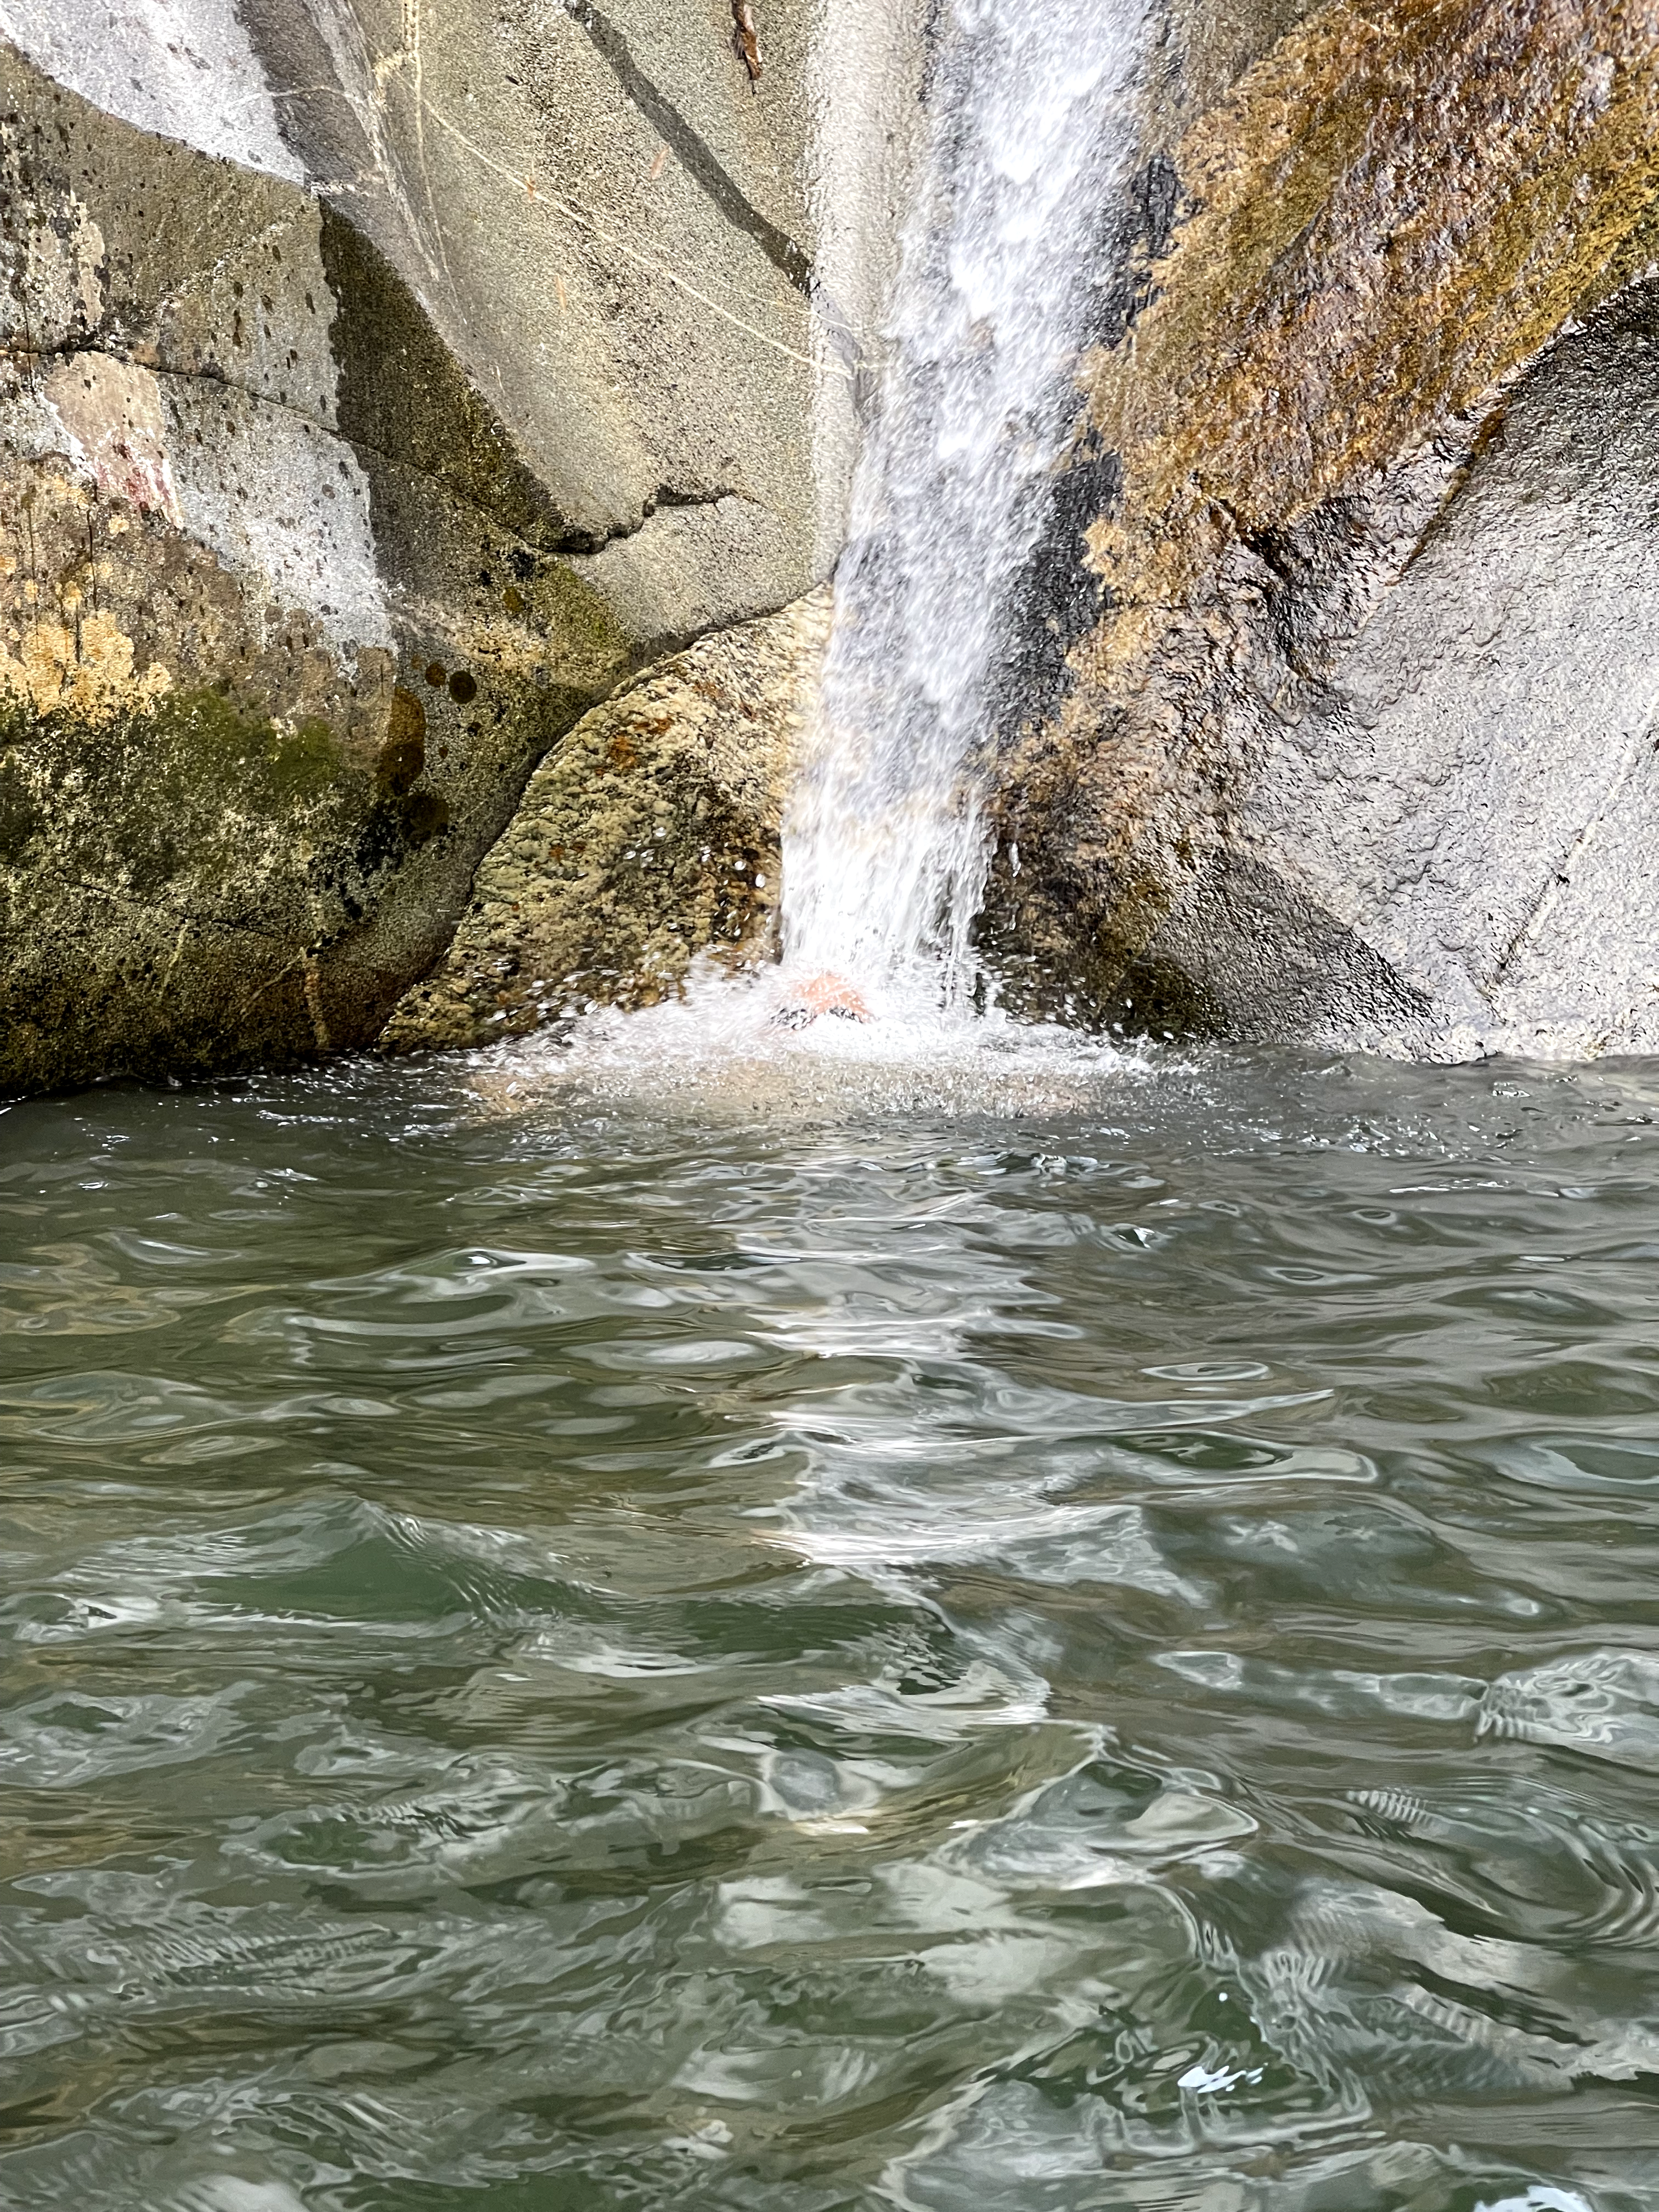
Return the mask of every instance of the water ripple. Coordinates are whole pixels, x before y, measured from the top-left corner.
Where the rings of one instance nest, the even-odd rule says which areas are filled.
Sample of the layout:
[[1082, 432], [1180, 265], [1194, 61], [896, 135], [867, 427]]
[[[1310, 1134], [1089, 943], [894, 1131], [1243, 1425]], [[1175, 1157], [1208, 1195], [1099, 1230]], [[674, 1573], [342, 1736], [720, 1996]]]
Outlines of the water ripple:
[[528, 1058], [33, 1103], [1, 1122], [0, 1782], [0, 2200], [22, 2212], [459, 2212], [473, 2204], [810, 2212], [1650, 2212], [1659, 2163], [1659, 1513], [1656, 1071], [1391, 1070], [1346, 1062], [1007, 1058], [988, 1093], [970, 1066], [795, 1059], [744, 1096], [739, 1070], [628, 1066], [621, 1029], [560, 1076]]

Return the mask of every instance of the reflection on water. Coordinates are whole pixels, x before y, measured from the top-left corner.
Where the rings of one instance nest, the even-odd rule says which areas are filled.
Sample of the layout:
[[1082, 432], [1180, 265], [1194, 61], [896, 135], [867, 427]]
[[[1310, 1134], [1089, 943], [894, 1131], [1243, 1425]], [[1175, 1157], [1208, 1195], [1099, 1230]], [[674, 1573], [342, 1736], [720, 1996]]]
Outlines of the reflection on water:
[[0, 1428], [4, 1444], [0, 2203], [179, 2212], [582, 2212], [665, 2206], [804, 2212], [1636, 2212], [1659, 2203], [1659, 1206], [1654, 1068], [1414, 1070], [1285, 1058], [1130, 1062], [1010, 1035], [884, 1057], [868, 1037], [696, 1054], [667, 1018], [577, 1050], [159, 1095], [118, 1089], [0, 1114]]

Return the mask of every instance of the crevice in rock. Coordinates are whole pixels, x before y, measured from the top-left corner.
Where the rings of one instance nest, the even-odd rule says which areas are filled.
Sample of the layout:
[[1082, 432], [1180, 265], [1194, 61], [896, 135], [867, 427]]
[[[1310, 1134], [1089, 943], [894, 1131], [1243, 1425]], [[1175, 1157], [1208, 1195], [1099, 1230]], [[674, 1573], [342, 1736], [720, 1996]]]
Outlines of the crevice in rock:
[[[456, 501], [489, 514], [495, 526], [543, 554], [591, 554], [617, 536], [630, 536], [646, 518], [586, 529], [555, 502], [553, 493], [435, 329], [424, 307], [378, 246], [337, 212], [324, 205], [320, 235], [325, 273], [338, 307], [330, 340], [338, 371], [338, 431], [353, 446], [398, 462], [446, 489]], [[672, 501], [675, 487], [659, 487], [653, 496], [660, 505]], [[726, 495], [722, 492], [690, 495], [687, 503]]]
[[716, 506], [727, 498], [745, 496], [733, 486], [720, 486], [707, 491], [698, 491], [662, 483], [644, 501], [640, 518], [623, 523], [579, 549], [571, 549], [589, 558], [612, 544], [637, 536], [660, 511]]
[[538, 558], [565, 556], [592, 558], [613, 544], [636, 537], [660, 511], [716, 506], [727, 498], [748, 496], [735, 486], [720, 485], [703, 491], [663, 483], [645, 497], [638, 517], [630, 517], [601, 534], [573, 531], [553, 548], [539, 544], [505, 524], [494, 511], [458, 490], [452, 481], [426, 467], [347, 433], [305, 408], [234, 380], [215, 369], [132, 362], [130, 356], [94, 342], [70, 343], [33, 348], [0, 344], [0, 358], [27, 362], [95, 356], [118, 363], [146, 367], [157, 379], [209, 384], [290, 416], [348, 447], [358, 457], [366, 455], [438, 486], [459, 505], [488, 520], [526, 552]]
[[64, 890], [80, 892], [87, 896], [106, 899], [144, 915], [164, 918], [170, 923], [204, 929], [218, 929], [259, 938], [279, 949], [290, 940], [260, 925], [220, 915], [198, 914], [160, 900], [144, 898], [113, 886], [59, 875], [53, 878]]

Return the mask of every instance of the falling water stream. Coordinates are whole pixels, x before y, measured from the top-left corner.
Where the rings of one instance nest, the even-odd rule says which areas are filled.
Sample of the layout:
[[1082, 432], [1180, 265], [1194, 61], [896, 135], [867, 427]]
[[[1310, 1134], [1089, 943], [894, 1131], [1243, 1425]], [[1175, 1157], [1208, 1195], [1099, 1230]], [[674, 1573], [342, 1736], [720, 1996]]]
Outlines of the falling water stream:
[[1116, 175], [1139, 18], [1111, 0], [959, 0], [942, 23], [931, 153], [842, 582], [822, 746], [789, 829], [791, 959], [864, 977], [881, 1019], [772, 1027], [764, 994], [730, 990], [469, 1057], [0, 1107], [0, 2208], [28, 2212], [1659, 2212], [1659, 1066], [1405, 1068], [1339, 1055], [1142, 1050], [970, 1016], [960, 1004], [983, 864], [982, 782], [1019, 574], [1041, 530], [1093, 230]]
[[932, 103], [935, 127], [903, 248], [878, 404], [857, 473], [815, 747], [785, 826], [784, 958], [796, 969], [841, 970], [872, 985], [921, 981], [922, 994], [961, 1000], [973, 979], [969, 936], [985, 886], [985, 799], [1000, 672], [1012, 646], [1015, 586], [1037, 542], [1066, 424], [1071, 372], [1088, 330], [1091, 281], [1106, 209], [1121, 184], [1133, 124], [1126, 96], [1141, 55], [1143, 0], [955, 0], [940, 26]]

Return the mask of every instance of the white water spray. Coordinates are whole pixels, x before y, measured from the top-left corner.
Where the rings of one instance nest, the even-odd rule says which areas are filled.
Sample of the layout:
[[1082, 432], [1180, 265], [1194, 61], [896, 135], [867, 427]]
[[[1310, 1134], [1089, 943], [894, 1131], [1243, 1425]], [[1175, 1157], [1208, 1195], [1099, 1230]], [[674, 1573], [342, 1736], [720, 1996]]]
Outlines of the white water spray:
[[1145, 0], [949, 0], [930, 100], [933, 131], [915, 212], [903, 243], [881, 398], [854, 482], [849, 541], [841, 563], [818, 732], [784, 829], [784, 956], [791, 969], [835, 969], [879, 988], [927, 977], [929, 995], [959, 1000], [974, 981], [969, 934], [983, 896], [988, 859], [984, 807], [999, 675], [1011, 651], [1013, 589], [1038, 543], [1049, 483], [1075, 399], [1070, 372], [1089, 331], [1089, 279], [1129, 149], [1127, 91], [1140, 54]]

